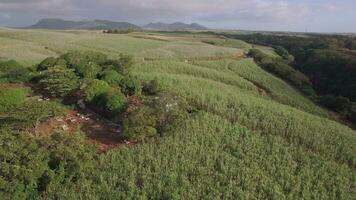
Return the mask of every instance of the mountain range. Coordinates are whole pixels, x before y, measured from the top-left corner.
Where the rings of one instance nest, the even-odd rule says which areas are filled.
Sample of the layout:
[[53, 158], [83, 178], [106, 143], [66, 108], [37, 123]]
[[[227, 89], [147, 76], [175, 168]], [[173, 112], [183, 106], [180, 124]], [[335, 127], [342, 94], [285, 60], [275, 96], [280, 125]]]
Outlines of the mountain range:
[[58, 30], [65, 29], [91, 29], [95, 30], [112, 29], [140, 29], [163, 30], [167, 30], [171, 31], [178, 30], [206, 30], [207, 28], [199, 24], [195, 23], [187, 24], [180, 22], [170, 23], [172, 24], [166, 23], [150, 23], [141, 27], [131, 23], [125, 22], [117, 22], [106, 20], [94, 20], [76, 21], [66, 20], [54, 18], [49, 18], [45, 19], [41, 19], [35, 24], [24, 28], [37, 29], [60, 29]]

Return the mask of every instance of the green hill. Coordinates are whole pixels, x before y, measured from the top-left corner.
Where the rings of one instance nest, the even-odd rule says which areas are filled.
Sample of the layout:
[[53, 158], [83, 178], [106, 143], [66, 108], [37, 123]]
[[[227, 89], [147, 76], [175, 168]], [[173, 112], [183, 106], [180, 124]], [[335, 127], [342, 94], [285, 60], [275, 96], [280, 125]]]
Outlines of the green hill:
[[[73, 32], [1, 29], [0, 34], [0, 58], [5, 59], [14, 59], [29, 67], [50, 56], [56, 56], [71, 50], [90, 50], [107, 54], [111, 58], [120, 58], [120, 53], [133, 55], [135, 62], [131, 70], [142, 81], [157, 80], [159, 85], [164, 91], [176, 93], [186, 99], [192, 108], [189, 115], [177, 127], [163, 131], [162, 136], [147, 140], [142, 143], [115, 148], [106, 153], [98, 154], [86, 146], [85, 138], [77, 139], [54, 136], [55, 143], [41, 143], [34, 137], [19, 136], [3, 129], [0, 135], [1, 140], [16, 144], [19, 148], [14, 148], [10, 145], [0, 145], [0, 162], [8, 164], [0, 165], [0, 172], [16, 168], [20, 178], [15, 177], [13, 183], [0, 175], [0, 183], [11, 183], [16, 186], [0, 184], [0, 194], [4, 191], [4, 197], [32, 198], [39, 194], [42, 199], [225, 199], [355, 199], [356, 173], [356, 131], [333, 120], [330, 112], [318, 106], [289, 84], [262, 69], [252, 59], [244, 57], [242, 53], [250, 48], [250, 44], [234, 41], [230, 44], [226, 44], [212, 36], [202, 35], [195, 35], [193, 41], [189, 36], [181, 37], [166, 35], [172, 39], [168, 41], [146, 38], [136, 38], [138, 33], [121, 35], [101, 34], [90, 32]], [[44, 170], [48, 164], [44, 153], [50, 149], [54, 152], [48, 158], [56, 157], [60, 158], [64, 157], [59, 168]], [[10, 155], [17, 155], [32, 162], [9, 162], [5, 159]], [[201, 42], [202, 40], [219, 42], [219, 46]], [[43, 189], [39, 183], [48, 183]], [[260, 46], [267, 52], [272, 49]], [[34, 168], [32, 163], [36, 163], [40, 167]]]

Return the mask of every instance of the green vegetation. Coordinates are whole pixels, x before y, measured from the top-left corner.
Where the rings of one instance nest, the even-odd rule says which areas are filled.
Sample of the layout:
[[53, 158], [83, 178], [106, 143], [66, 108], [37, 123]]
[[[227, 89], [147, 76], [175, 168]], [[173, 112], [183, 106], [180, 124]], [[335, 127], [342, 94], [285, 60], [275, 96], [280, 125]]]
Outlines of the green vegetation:
[[74, 72], [74, 70], [66, 68], [67, 67], [61, 66], [56, 66], [51, 68], [50, 68], [42, 73], [41, 76], [42, 76], [40, 81], [39, 82], [44, 89], [50, 94], [54, 96], [58, 96], [62, 97], [67, 95], [77, 88], [79, 88], [79, 79]]
[[[23, 43], [30, 40], [32, 45], [46, 45], [58, 51], [46, 61], [32, 54], [20, 59], [21, 63], [39, 63], [30, 83], [43, 92], [44, 82], [48, 88], [67, 83], [44, 81], [49, 78], [60, 78], [64, 76], [45, 76], [59, 68], [75, 76], [76, 84], [73, 91], [65, 97], [55, 94], [56, 98], [41, 101], [35, 96], [27, 98], [24, 103], [11, 108], [0, 115], [0, 196], [4, 199], [346, 199], [355, 199], [356, 173], [356, 133], [351, 128], [332, 120], [328, 112], [303, 95], [292, 82], [305, 80], [292, 66], [291, 57], [281, 48], [271, 55], [258, 51], [262, 58], [256, 59], [230, 56], [242, 52], [234, 47], [215, 46], [198, 42], [213, 37], [194, 35], [198, 39], [191, 43], [189, 33], [180, 34], [188, 39], [166, 42], [115, 34], [101, 34], [86, 32], [56, 32], [24, 30], [18, 31], [0, 30], [0, 37]], [[96, 148], [88, 143], [100, 142], [89, 133], [70, 129], [66, 132], [61, 128], [52, 130], [49, 135], [41, 135], [35, 130], [49, 120], [64, 119], [70, 111], [75, 111], [76, 105], [65, 106], [67, 96], [74, 99], [75, 104], [80, 100], [103, 120], [120, 125], [115, 127], [122, 143], [114, 143], [114, 149], [98, 154]], [[344, 97], [328, 98], [323, 95], [319, 100], [339, 112], [348, 112], [349, 119], [355, 119], [355, 104]], [[61, 55], [66, 48], [73, 50], [94, 50], [98, 52], [75, 51]], [[0, 57], [12, 53], [0, 49]], [[61, 39], [62, 46], [55, 40], [49, 40], [57, 37]], [[131, 52], [134, 57], [126, 56], [120, 53]], [[262, 65], [266, 59], [269, 69]], [[280, 45], [293, 55], [289, 48]], [[27, 53], [25, 48], [19, 55]], [[103, 131], [98, 137], [106, 136]]]
[[30, 76], [30, 71], [15, 61], [13, 60], [9, 60], [11, 61], [1, 62], [0, 63], [0, 83], [8, 82], [11, 83], [16, 83], [23, 82], [28, 80]]
[[[354, 37], [331, 35], [307, 35], [303, 37], [283, 35], [263, 34], [251, 34], [243, 35], [223, 34], [227, 37], [238, 39], [257, 44], [267, 45], [275, 47], [277, 52], [289, 62], [293, 59], [287, 58], [293, 56], [295, 59], [294, 68], [304, 73], [310, 80], [314, 89], [318, 95], [323, 96], [328, 95], [324, 99], [329, 102], [322, 101], [322, 104], [330, 109], [334, 109], [335, 105], [330, 104], [330, 98], [334, 98], [333, 102], [338, 102], [340, 97], [348, 98], [351, 102], [346, 110], [340, 113], [345, 118], [352, 118], [352, 105], [356, 100], [355, 85], [356, 67], [356, 58], [353, 52], [353, 45], [356, 41]], [[309, 86], [306, 91], [310, 91]]]
[[9, 111], [17, 107], [22, 105], [25, 101], [26, 97], [26, 93], [23, 89], [11, 88], [6, 88], [4, 89], [0, 88], [0, 113]]
[[255, 61], [261, 66], [268, 71], [283, 79], [284, 79], [303, 92], [307, 95], [310, 96], [315, 96], [315, 93], [309, 80], [304, 74], [296, 70], [287, 63], [291, 61], [287, 53], [285, 52], [280, 52], [283, 57], [288, 60], [284, 60], [280, 58], [271, 57], [265, 54], [261, 51], [257, 49], [251, 49], [248, 55], [254, 58]]

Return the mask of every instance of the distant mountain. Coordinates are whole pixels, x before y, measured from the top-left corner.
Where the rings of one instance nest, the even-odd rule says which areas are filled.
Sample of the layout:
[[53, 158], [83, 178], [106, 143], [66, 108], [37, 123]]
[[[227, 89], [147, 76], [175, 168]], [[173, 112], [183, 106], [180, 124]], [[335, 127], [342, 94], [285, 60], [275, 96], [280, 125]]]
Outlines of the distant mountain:
[[204, 26], [196, 23], [187, 24], [179, 22], [177, 22], [169, 24], [165, 23], [160, 23], [161, 22], [157, 23], [150, 23], [142, 27], [146, 29], [164, 30], [204, 30], [208, 29]]
[[105, 20], [80, 21], [73, 21], [58, 19], [52, 18], [48, 18], [50, 19], [43, 19], [39, 21], [35, 24], [25, 28], [42, 29], [93, 29], [97, 30], [106, 29], [140, 29], [140, 27], [130, 23], [124, 22], [116, 22]]

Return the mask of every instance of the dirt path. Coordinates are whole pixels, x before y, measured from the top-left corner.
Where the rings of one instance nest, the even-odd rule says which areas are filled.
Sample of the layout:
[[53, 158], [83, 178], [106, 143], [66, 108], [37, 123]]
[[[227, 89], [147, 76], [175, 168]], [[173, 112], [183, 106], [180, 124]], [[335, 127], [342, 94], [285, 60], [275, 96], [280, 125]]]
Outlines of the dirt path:
[[61, 117], [55, 117], [51, 118], [40, 124], [36, 127], [34, 131], [36, 135], [45, 136], [52, 134], [54, 130], [58, 130], [63, 131], [70, 133], [75, 131], [80, 130], [85, 134], [89, 142], [96, 145], [99, 152], [106, 152], [112, 149], [125, 146], [133, 145], [134, 143], [124, 140], [121, 136], [121, 128], [120, 124], [117, 124], [105, 119], [88, 109], [82, 110], [74, 110], [70, 112], [65, 116]]

